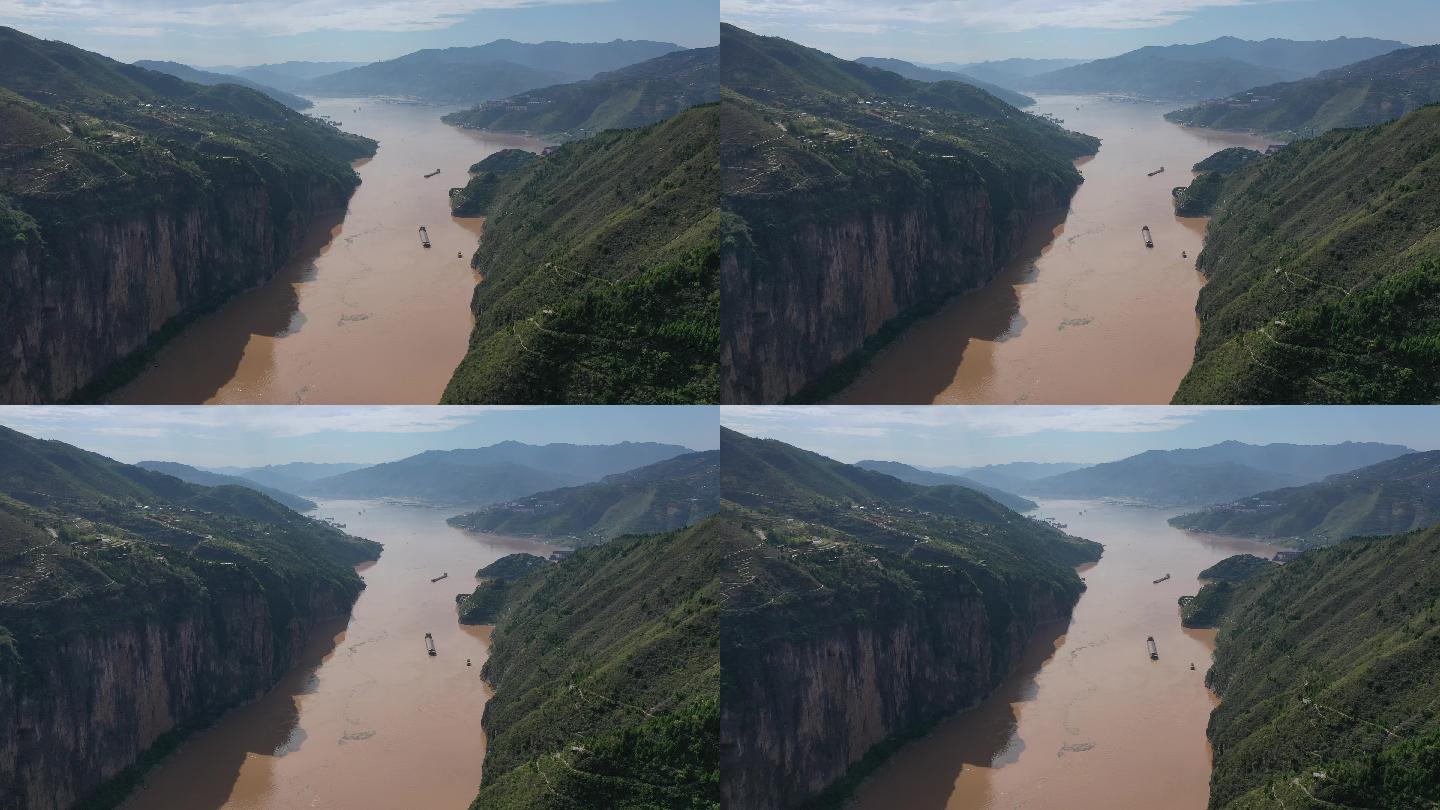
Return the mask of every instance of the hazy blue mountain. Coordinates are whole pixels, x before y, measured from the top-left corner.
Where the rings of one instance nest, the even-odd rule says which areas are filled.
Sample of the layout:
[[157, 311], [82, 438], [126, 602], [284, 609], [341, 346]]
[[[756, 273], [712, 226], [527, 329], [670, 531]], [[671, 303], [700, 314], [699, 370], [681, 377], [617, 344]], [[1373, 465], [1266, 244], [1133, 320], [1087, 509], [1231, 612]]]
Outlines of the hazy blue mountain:
[[238, 486], [258, 492], [295, 511], [307, 511], [317, 507], [313, 501], [264, 485], [243, 477], [221, 474], [200, 469], [180, 463], [159, 461], [140, 461], [135, 466], [173, 476], [187, 482], [211, 487], [224, 486]]
[[347, 62], [333, 61], [323, 62], [290, 61], [286, 62], [234, 68], [230, 70], [221, 71], [216, 67], [217, 72], [232, 73], [265, 84], [286, 89], [301, 87], [307, 81], [367, 64], [367, 62]]
[[1052, 59], [1020, 58], [1005, 59], [963, 64], [952, 62], [925, 64], [926, 67], [962, 73], [982, 80], [1013, 89], [1016, 84], [1031, 76], [1062, 69], [1085, 63], [1091, 60], [1058, 58]]
[[1229, 441], [1203, 448], [1149, 451], [1117, 461], [1096, 465], [1031, 482], [1023, 492], [1046, 497], [1119, 498], [1166, 504], [1219, 504], [1264, 491], [1318, 480], [1328, 475], [1347, 471], [1412, 452], [1399, 445], [1348, 442], [1337, 445], [1274, 444], [1261, 446]]
[[1076, 463], [1010, 462], [974, 467], [949, 466], [930, 468], [937, 472], [960, 476], [994, 487], [1013, 492], [1022, 489], [1027, 482], [1083, 468], [1091, 465]]
[[859, 63], [896, 73], [907, 78], [925, 82], [958, 81], [984, 90], [1015, 107], [1031, 106], [1035, 103], [1034, 99], [999, 85], [976, 78], [957, 71], [949, 71], [920, 66], [906, 61], [891, 58], [864, 57], [854, 60]]
[[480, 46], [420, 50], [401, 57], [345, 70], [311, 80], [304, 86], [314, 94], [396, 95], [440, 101], [483, 101], [511, 96], [528, 90], [587, 79], [601, 72], [617, 69], [681, 49], [672, 43], [620, 40], [603, 43], [567, 43], [563, 42], [521, 43], [510, 40], [499, 40]]
[[1037, 504], [1030, 500], [965, 477], [925, 470], [898, 462], [870, 460], [863, 460], [855, 463], [857, 467], [887, 474], [907, 482], [924, 486], [958, 486], [985, 494], [1005, 506], [1018, 512], [1028, 511], [1036, 508]]
[[1169, 113], [1165, 117], [1174, 122], [1219, 129], [1258, 131], [1282, 137], [1310, 137], [1332, 129], [1371, 126], [1391, 121], [1428, 104], [1440, 102], [1440, 45], [1397, 50], [1377, 57], [1324, 72], [1310, 79], [1258, 87], [1224, 98]]
[[689, 452], [688, 448], [677, 445], [627, 442], [613, 445], [585, 445], [563, 444], [535, 445], [509, 441], [484, 448], [424, 452], [398, 461], [381, 464], [310, 482], [302, 491], [308, 495], [341, 498], [399, 498], [441, 503], [482, 505], [510, 500], [539, 492], [582, 484]]
[[211, 472], [245, 478], [251, 481], [295, 494], [306, 483], [370, 466], [365, 464], [340, 463], [292, 462], [290, 463], [257, 467], [224, 467], [206, 468]]
[[136, 66], [169, 74], [193, 83], [210, 86], [227, 83], [240, 85], [263, 93], [293, 109], [302, 110], [313, 106], [312, 101], [241, 76], [210, 72], [179, 63], [168, 61], [141, 60], [133, 63]]
[[1406, 47], [1402, 42], [1364, 38], [1342, 38], [1325, 41], [1295, 41], [1279, 39], [1252, 41], [1224, 37], [1208, 42], [1188, 45], [1148, 46], [1116, 56], [1037, 75], [1026, 80], [1025, 87], [1040, 92], [1063, 93], [1125, 93], [1157, 98], [1198, 99], [1223, 97], [1253, 87], [1295, 80]]
[[1333, 475], [1313, 484], [1264, 492], [1243, 499], [1171, 519], [1171, 525], [1194, 530], [1272, 539], [1282, 544], [1302, 548], [1326, 545], [1355, 536], [1399, 534], [1440, 524], [1440, 450], [1410, 454], [1348, 472]]

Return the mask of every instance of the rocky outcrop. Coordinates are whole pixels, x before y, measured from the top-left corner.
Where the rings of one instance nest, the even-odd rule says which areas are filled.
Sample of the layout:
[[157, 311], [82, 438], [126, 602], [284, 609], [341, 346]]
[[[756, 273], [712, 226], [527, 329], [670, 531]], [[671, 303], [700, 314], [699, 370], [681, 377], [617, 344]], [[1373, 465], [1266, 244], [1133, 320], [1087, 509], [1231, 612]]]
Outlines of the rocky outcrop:
[[[904, 194], [877, 194], [877, 201], [830, 216], [812, 214], [827, 205], [823, 200], [792, 199], [735, 201], [748, 225], [727, 230], [721, 270], [727, 305], [722, 310], [723, 401], [733, 403], [774, 403], [792, 397], [862, 350], [867, 340], [894, 321], [931, 311], [951, 296], [983, 286], [1002, 269], [1023, 240], [1038, 214], [1067, 206], [1076, 186], [1048, 176], [1035, 176], [1019, 189], [995, 189], [977, 175], [968, 182], [939, 184]], [[788, 223], [769, 227], [755, 223]]]
[[358, 181], [299, 173], [283, 185], [257, 176], [227, 178], [223, 188], [199, 188], [183, 183], [157, 181], [151, 199], [119, 213], [86, 212], [83, 200], [54, 201], [52, 211], [33, 206], [43, 228], [0, 246], [0, 403], [63, 402], [106, 377], [167, 327], [218, 305], [235, 294], [270, 279], [296, 251], [318, 214], [343, 208]]
[[282, 597], [233, 567], [229, 575], [216, 574], [203, 593], [146, 594], [148, 609], [119, 622], [99, 622], [90, 630], [66, 631], [49, 639], [14, 647], [0, 628], [0, 807], [33, 810], [60, 810], [88, 798], [97, 806], [108, 806], [121, 799], [132, 767], [165, 750], [185, 733], [208, 724], [225, 710], [257, 698], [273, 686], [299, 657], [316, 620], [347, 614], [358, 592], [323, 584], [290, 587]]
[[1037, 583], [1018, 595], [1016, 611], [998, 607], [1005, 602], [957, 583], [957, 587], [899, 606], [882, 597], [869, 607], [855, 607], [854, 615], [877, 618], [838, 623], [821, 633], [796, 635], [785, 631], [779, 618], [769, 641], [739, 651], [722, 645], [722, 670], [729, 688], [722, 703], [721, 730], [724, 806], [738, 810], [766, 810], [798, 806], [825, 792], [880, 743], [922, 731], [942, 717], [977, 705], [1015, 668], [1038, 623], [1068, 617], [1074, 599]]

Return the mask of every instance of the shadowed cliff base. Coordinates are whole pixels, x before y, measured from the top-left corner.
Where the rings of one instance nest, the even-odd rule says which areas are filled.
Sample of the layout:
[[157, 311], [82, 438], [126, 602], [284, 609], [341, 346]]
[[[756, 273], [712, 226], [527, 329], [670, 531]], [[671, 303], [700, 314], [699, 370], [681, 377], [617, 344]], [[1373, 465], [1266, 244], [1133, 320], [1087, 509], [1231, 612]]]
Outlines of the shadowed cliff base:
[[[204, 403], [212, 399], [237, 372], [251, 335], [278, 336], [302, 325], [296, 285], [312, 281], [316, 275], [315, 261], [333, 247], [335, 237], [339, 234], [347, 211], [339, 208], [317, 217], [296, 253], [277, 275], [205, 312], [170, 323], [143, 350], [122, 363], [93, 386], [76, 395], [75, 402], [102, 401], [108, 404], [136, 404]], [[157, 373], [156, 360], [164, 351], [167, 363], [180, 363], [188, 370], [184, 374]], [[369, 160], [355, 162], [357, 169]]]
[[[1039, 625], [1016, 669], [999, 687], [975, 707], [936, 721], [933, 725], [910, 736], [899, 737], [877, 748], [852, 770], [848, 778], [814, 802], [813, 808], [877, 808], [900, 806], [917, 810], [943, 810], [955, 790], [957, 777], [966, 767], [997, 767], [1015, 761], [1025, 748], [1024, 741], [1014, 735], [1018, 719], [1017, 704], [1033, 700], [1038, 689], [1034, 678], [1065, 644], [1069, 618]], [[903, 767], [875, 772], [902, 748], [908, 754]], [[948, 721], [961, 716], [967, 720], [964, 725]], [[987, 794], [974, 797], [979, 802], [989, 801]], [[1077, 567], [1082, 573], [1094, 564]]]
[[[876, 338], [877, 346], [865, 350], [854, 360], [848, 361], [811, 390], [796, 396], [797, 402], [826, 398], [836, 404], [907, 404], [934, 401], [951, 385], [972, 341], [1000, 342], [1019, 335], [1028, 324], [1020, 313], [1020, 286], [1035, 283], [1038, 270], [1035, 263], [1053, 249], [1055, 237], [1062, 233], [1069, 209], [1059, 209], [1038, 215], [1014, 257], [1000, 273], [974, 290], [963, 292], [939, 304], [930, 314], [888, 325]], [[902, 344], [925, 348], [923, 358], [916, 352], [891, 352]], [[1076, 162], [1077, 168], [1092, 159], [1088, 157]]]
[[[302, 747], [308, 738], [298, 725], [299, 715], [296, 705], [298, 697], [318, 691], [318, 670], [345, 638], [349, 617], [338, 617], [317, 623], [294, 666], [275, 687], [239, 712], [234, 709], [219, 717], [213, 725], [189, 729], [187, 736], [203, 729], [208, 733], [175, 744], [160, 757], [141, 764], [120, 775], [88, 808], [120, 807], [124, 810], [141, 810], [152, 805], [141, 794], [126, 799], [126, 794], [157, 781], [181, 783], [189, 810], [221, 810], [230, 799], [249, 754], [279, 758]], [[183, 772], [177, 769], [154, 770], [165, 763], [171, 752], [203, 757], [208, 766], [204, 772]], [[356, 568], [361, 571], [371, 563]]]

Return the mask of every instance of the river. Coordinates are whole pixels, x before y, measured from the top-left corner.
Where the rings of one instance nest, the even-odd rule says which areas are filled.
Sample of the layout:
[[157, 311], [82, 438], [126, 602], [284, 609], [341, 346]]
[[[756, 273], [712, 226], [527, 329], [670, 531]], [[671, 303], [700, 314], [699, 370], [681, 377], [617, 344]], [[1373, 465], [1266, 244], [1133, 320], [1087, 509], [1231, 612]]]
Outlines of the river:
[[[1018, 256], [987, 286], [949, 301], [939, 312], [912, 327], [874, 359], [868, 372], [832, 400], [842, 404], [857, 404], [1168, 403], [1191, 363], [1199, 325], [1194, 310], [1203, 279], [1194, 266], [1201, 247], [1206, 219], [1174, 216], [1171, 189], [1191, 182], [1191, 165], [1221, 149], [1240, 145], [1263, 150], [1269, 141], [1244, 134], [1185, 128], [1165, 121], [1162, 115], [1174, 106], [1086, 97], [1041, 97], [1033, 111], [1063, 118], [1065, 127], [1102, 138], [1099, 154], [1076, 162], [1085, 179], [1066, 214], [1042, 218]], [[1140, 230], [1150, 226], [1155, 247], [1146, 249]], [[1146, 176], [1163, 165], [1164, 173]]]
[[[1211, 755], [1204, 729], [1216, 699], [1203, 683], [1214, 647], [1214, 631], [1187, 630], [1180, 625], [1177, 598], [1198, 591], [1197, 573], [1215, 562], [1239, 552], [1271, 557], [1275, 548], [1255, 541], [1184, 532], [1170, 527], [1165, 520], [1181, 511], [1081, 501], [1056, 501], [1043, 503], [1037, 514], [1067, 523], [1067, 531], [1105, 544], [1102, 560], [1080, 569], [1088, 584], [1068, 624], [1056, 622], [1038, 632], [1017, 672], [977, 708], [944, 721], [933, 733], [902, 748], [859, 788], [851, 810], [940, 810], [987, 810], [1064, 807], [1073, 810], [1203, 809], [1208, 802]], [[1159, 660], [1148, 659], [1146, 636], [1156, 638]], [[1170, 580], [1152, 583], [1168, 572]]]
[[[485, 748], [480, 722], [489, 691], [478, 675], [488, 653], [488, 629], [459, 625], [454, 595], [474, 589], [476, 569], [512, 552], [549, 553], [551, 547], [534, 541], [466, 532], [446, 525], [445, 518], [460, 511], [368, 501], [324, 502], [315, 514], [346, 524], [348, 532], [381, 542], [385, 547], [379, 561], [359, 567], [367, 583], [347, 623], [341, 619], [317, 629], [303, 659], [279, 685], [257, 701], [226, 714], [216, 725], [191, 737], [148, 776], [144, 787], [121, 806], [125, 810], [273, 810], [277, 808], [465, 808], [477, 793]], [[432, 632], [439, 655], [426, 655], [424, 633]], [[433, 584], [430, 579], [448, 571], [449, 577]]]
[[[468, 263], [478, 241], [481, 219], [451, 217], [447, 189], [465, 184], [471, 164], [505, 147], [539, 151], [545, 144], [535, 139], [450, 127], [439, 120], [451, 108], [363, 99], [319, 99], [309, 114], [330, 116], [347, 130], [379, 141], [377, 155], [355, 164], [362, 181], [345, 211], [322, 216], [312, 228], [305, 245], [276, 277], [193, 322], [161, 349], [143, 372], [107, 399], [120, 404], [250, 403], [435, 404], [465, 352], [474, 318], [469, 306], [477, 278]], [[417, 231], [425, 225], [434, 247], [423, 249]], [[439, 176], [423, 176], [439, 168]]]

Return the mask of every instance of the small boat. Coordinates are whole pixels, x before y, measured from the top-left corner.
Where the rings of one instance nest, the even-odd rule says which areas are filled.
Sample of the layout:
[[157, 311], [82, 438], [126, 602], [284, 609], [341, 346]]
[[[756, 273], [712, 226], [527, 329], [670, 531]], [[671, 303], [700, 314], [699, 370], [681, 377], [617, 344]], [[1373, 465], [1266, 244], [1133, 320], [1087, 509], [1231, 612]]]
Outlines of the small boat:
[[1195, 670], [1195, 665], [1193, 662], [1190, 664], [1190, 668], [1192, 671]]
[[1153, 248], [1154, 244], [1149, 227], [1147, 225], [1142, 228], [1142, 235], [1147, 248]]
[[423, 247], [429, 249], [432, 245], [428, 235], [428, 231], [426, 227], [422, 226], [419, 229], [419, 236]]
[[1147, 644], [1149, 655], [1152, 660], [1158, 660], [1158, 650], [1153, 636], [1147, 637]]
[[444, 579], [448, 577], [448, 572], [444, 572], [439, 576], [431, 579], [431, 583], [437, 582]]
[[442, 172], [438, 167], [436, 170], [430, 173], [424, 175], [425, 178], [429, 178], [437, 175]]
[[1147, 177], [1152, 177], [1165, 171], [1165, 167], [1161, 166], [1160, 168], [1147, 174]]
[[436, 656], [437, 652], [434, 643], [432, 633], [427, 632], [424, 637], [429, 656]]
[[[472, 660], [467, 658], [466, 665], [468, 667], [472, 666], [471, 661]], [[1193, 663], [1192, 665], [1192, 670], [1193, 668]]]
[[1171, 575], [1168, 573], [1160, 578], [1153, 580], [1153, 584], [1158, 584], [1167, 580], [1171, 578]]
[[1182, 251], [1182, 259], [1184, 258], [1188, 258], [1188, 254], [1186, 251]]

